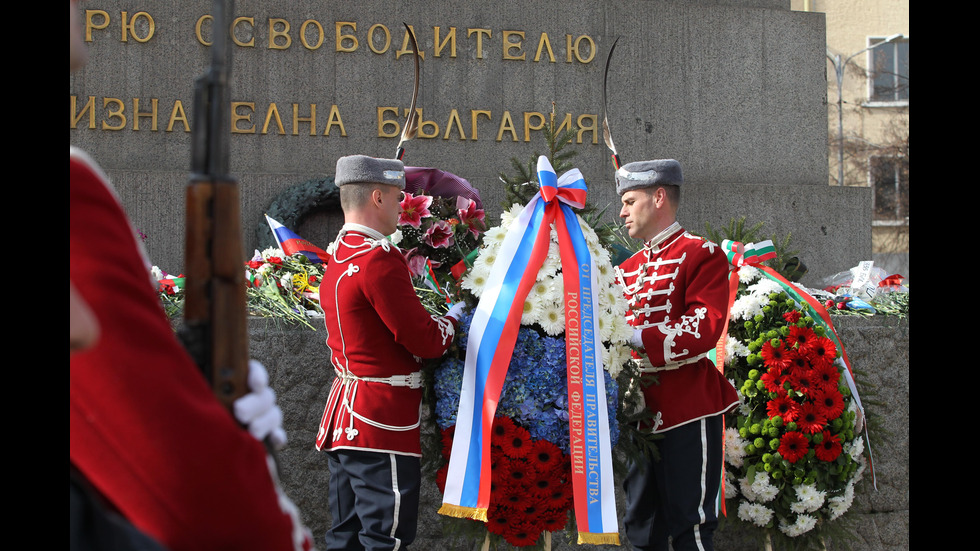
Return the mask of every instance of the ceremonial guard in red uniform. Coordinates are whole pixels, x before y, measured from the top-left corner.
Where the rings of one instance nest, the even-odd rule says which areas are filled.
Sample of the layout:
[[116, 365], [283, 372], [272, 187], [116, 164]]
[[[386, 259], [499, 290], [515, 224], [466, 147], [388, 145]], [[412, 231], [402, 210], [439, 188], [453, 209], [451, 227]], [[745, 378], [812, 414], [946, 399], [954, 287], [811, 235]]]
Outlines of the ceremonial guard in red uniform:
[[[267, 435], [282, 444], [281, 415], [261, 364], [255, 363], [248, 377], [252, 392], [235, 402], [236, 417], [254, 433], [245, 432], [214, 397], [201, 373], [176, 338], [160, 303], [142, 247], [104, 173], [85, 153], [70, 148], [70, 346], [69, 433], [71, 478], [70, 489], [70, 549], [154, 549], [147, 536], [171, 550], [308, 550], [313, 542], [300, 522], [296, 507], [282, 494], [269, 469], [274, 466], [259, 439]], [[85, 64], [86, 55], [76, 3], [70, 1], [70, 71]]]
[[452, 343], [461, 304], [444, 317], [430, 315], [416, 297], [407, 264], [398, 248], [385, 238], [396, 230], [405, 178], [402, 161], [358, 156], [339, 158], [335, 177], [346, 222], [334, 243], [328, 249], [330, 257], [320, 288], [321, 305], [324, 310], [332, 367], [336, 373], [316, 439], [316, 448], [329, 451], [331, 527], [326, 536], [327, 549], [403, 549], [415, 539], [420, 482], [420, 425], [422, 378], [420, 358], [440, 357]]
[[617, 192], [623, 197], [621, 214], [631, 237], [645, 240], [643, 248], [617, 268], [617, 279], [622, 286], [630, 308], [627, 318], [635, 329], [634, 344], [643, 348], [642, 372], [656, 374], [658, 381], [644, 388], [644, 398], [653, 418], [650, 430], [664, 435], [657, 443], [662, 457], [658, 462], [650, 459], [633, 464], [624, 485], [628, 501], [625, 522], [628, 537], [636, 549], [668, 550], [668, 536], [673, 539], [673, 549], [712, 549], [712, 534], [716, 525], [722, 469], [722, 414], [738, 404], [737, 391], [707, 356], [720, 340], [728, 306], [727, 259], [716, 244], [685, 232], [675, 220], [682, 179], [680, 164], [673, 159], [628, 163], [617, 171]]
[[135, 526], [172, 550], [256, 549], [301, 549], [307, 544], [295, 507], [276, 489], [262, 444], [242, 429], [214, 397], [200, 372], [177, 340], [162, 309], [136, 235], [100, 169], [81, 151], [70, 149], [70, 280], [98, 323], [98, 336], [70, 355], [70, 463], [94, 489]]

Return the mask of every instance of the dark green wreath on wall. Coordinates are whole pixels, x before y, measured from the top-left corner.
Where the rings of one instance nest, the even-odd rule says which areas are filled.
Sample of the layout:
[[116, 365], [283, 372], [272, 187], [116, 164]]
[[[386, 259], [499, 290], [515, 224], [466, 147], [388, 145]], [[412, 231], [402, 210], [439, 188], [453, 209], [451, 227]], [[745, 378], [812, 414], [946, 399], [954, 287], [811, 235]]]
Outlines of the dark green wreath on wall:
[[[264, 213], [295, 232], [309, 215], [324, 210], [340, 209], [339, 189], [335, 184], [333, 175], [322, 178], [309, 180], [291, 187], [276, 196]], [[256, 242], [262, 246], [267, 246], [275, 243], [275, 239], [266, 220], [263, 216], [256, 226], [255, 232]]]

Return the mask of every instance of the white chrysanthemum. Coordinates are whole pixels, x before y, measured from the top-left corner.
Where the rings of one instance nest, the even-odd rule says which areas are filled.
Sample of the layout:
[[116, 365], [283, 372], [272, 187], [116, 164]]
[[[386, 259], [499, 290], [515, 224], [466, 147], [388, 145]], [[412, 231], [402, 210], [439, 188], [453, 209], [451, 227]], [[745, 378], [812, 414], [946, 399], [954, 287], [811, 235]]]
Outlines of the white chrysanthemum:
[[738, 273], [740, 282], [745, 284], [749, 284], [757, 280], [761, 275], [761, 271], [754, 267], [750, 266], [744, 266], [740, 268]]
[[739, 494], [736, 477], [732, 472], [726, 469], [724, 472], [724, 495], [726, 499], [736, 498]]
[[850, 456], [852, 460], [858, 461], [862, 456], [864, 449], [864, 442], [862, 436], [857, 436], [854, 440], [844, 445], [844, 451]]
[[293, 285], [292, 275], [287, 273], [282, 275], [279, 282], [282, 287], [288, 289], [292, 289]]
[[737, 429], [733, 428], [727, 428], [725, 432], [725, 459], [728, 464], [737, 467], [741, 467], [744, 462], [744, 458], [746, 454], [746, 446], [749, 442], [741, 437]]
[[739, 504], [738, 515], [741, 520], [752, 523], [760, 527], [765, 527], [771, 521], [774, 512], [762, 504], [743, 502]]
[[748, 289], [748, 291], [753, 294], [761, 294], [765, 300], [768, 301], [768, 294], [782, 291], [782, 287], [777, 282], [767, 278], [765, 278], [752, 285]]
[[769, 474], [765, 472], [756, 472], [755, 479], [751, 485], [752, 491], [757, 497], [756, 501], [765, 503], [770, 501], [778, 495], [779, 490], [776, 486], [772, 485], [769, 479]]
[[518, 216], [524, 207], [518, 203], [514, 203], [511, 208], [502, 212], [500, 216], [501, 227], [505, 228], [509, 228], [510, 226]]
[[490, 268], [486, 263], [479, 263], [479, 260], [463, 279], [462, 283], [462, 287], [470, 292], [476, 297], [480, 297], [482, 294], [488, 280]]
[[611, 334], [610, 341], [623, 344], [628, 350], [628, 345], [632, 339], [633, 329], [622, 315], [617, 312], [614, 312], [609, 315], [611, 330]]
[[267, 248], [262, 251], [262, 255], [263, 259], [268, 260], [268, 258], [273, 257], [285, 258], [286, 256], [282, 250], [278, 248]]
[[505, 240], [507, 233], [507, 229], [503, 226], [495, 226], [484, 233], [483, 243], [484, 247], [499, 247]]
[[750, 293], [742, 296], [735, 300], [731, 309], [731, 316], [733, 320], [751, 320], [757, 314], [761, 314], [763, 306], [768, 304], [768, 297], [760, 293]]
[[780, 522], [779, 529], [788, 536], [792, 537], [796, 537], [805, 533], [813, 529], [816, 524], [816, 518], [810, 515], [801, 514], [797, 516], [796, 522], [792, 524], [788, 524], [783, 521]]
[[739, 479], [739, 488], [748, 501], [757, 501], [758, 497], [755, 493], [752, 488], [752, 484], [749, 483], [747, 476]]
[[836, 496], [828, 499], [829, 519], [834, 520], [838, 518], [846, 512], [851, 507], [854, 496], [854, 489], [853, 478], [852, 480], [845, 489], [844, 494], [840, 496]]
[[529, 294], [526, 298], [523, 305], [523, 311], [521, 319], [521, 325], [531, 325], [539, 322], [539, 318], [542, 309], [542, 305], [539, 299], [532, 294]]
[[403, 235], [400, 229], [396, 229], [394, 233], [389, 238], [392, 244], [397, 246], [403, 239]]
[[795, 494], [796, 492], [797, 501], [791, 504], [791, 510], [796, 513], [812, 512], [818, 510], [824, 503], [826, 496], [826, 492], [817, 490], [816, 486], [812, 484], [802, 484], [794, 486]]
[[617, 378], [621, 372], [626, 362], [631, 360], [630, 348], [621, 344], [612, 343], [607, 349], [605, 365], [606, 369], [613, 378]]
[[561, 335], [565, 330], [564, 308], [560, 303], [545, 301], [540, 308], [541, 311], [538, 317], [538, 323], [541, 327], [548, 335], [555, 336]]
[[151, 274], [156, 281], [163, 279], [164, 275], [163, 271], [159, 267], [155, 265], [150, 268]]
[[727, 334], [726, 341], [726, 364], [731, 364], [736, 357], [746, 357], [749, 353], [749, 348], [739, 340]]

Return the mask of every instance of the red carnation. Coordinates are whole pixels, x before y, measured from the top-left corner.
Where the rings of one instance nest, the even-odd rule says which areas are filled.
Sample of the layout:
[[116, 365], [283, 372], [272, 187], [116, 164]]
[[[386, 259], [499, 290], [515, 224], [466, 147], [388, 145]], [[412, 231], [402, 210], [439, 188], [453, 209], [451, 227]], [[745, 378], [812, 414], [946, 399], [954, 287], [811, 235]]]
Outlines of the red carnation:
[[805, 456], [808, 450], [809, 443], [805, 436], [800, 433], [795, 431], [785, 433], [781, 439], [778, 451], [788, 462], [794, 463]]
[[794, 324], [798, 322], [801, 317], [801, 313], [797, 310], [791, 310], [793, 311], [786, 312], [782, 315], [784, 319], [787, 323]]
[[842, 446], [838, 436], [832, 434], [827, 430], [823, 430], [823, 441], [815, 446], [815, 454], [817, 458], [823, 461], [830, 462], [835, 461], [842, 451]]

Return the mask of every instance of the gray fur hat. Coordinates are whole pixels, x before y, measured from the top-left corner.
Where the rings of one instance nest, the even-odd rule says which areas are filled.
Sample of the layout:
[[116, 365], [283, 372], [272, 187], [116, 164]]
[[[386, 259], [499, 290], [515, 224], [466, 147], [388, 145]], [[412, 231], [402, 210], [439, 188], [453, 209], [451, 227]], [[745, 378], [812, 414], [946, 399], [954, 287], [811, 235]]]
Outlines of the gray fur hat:
[[395, 159], [387, 159], [377, 158], [361, 155], [352, 155], [339, 158], [336, 165], [335, 184], [339, 186], [350, 184], [358, 184], [377, 183], [395, 186], [404, 191], [406, 183], [404, 167], [402, 161]]
[[626, 191], [662, 185], [671, 185], [680, 186], [683, 182], [681, 167], [678, 161], [671, 159], [662, 159], [627, 163], [616, 171], [616, 190], [619, 195], [623, 195]]

